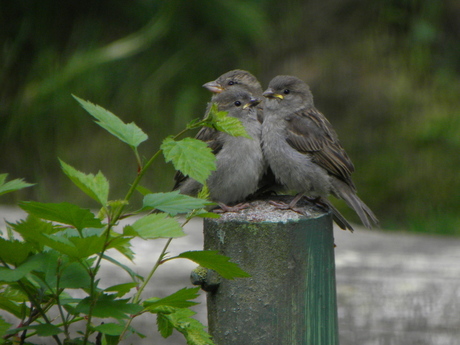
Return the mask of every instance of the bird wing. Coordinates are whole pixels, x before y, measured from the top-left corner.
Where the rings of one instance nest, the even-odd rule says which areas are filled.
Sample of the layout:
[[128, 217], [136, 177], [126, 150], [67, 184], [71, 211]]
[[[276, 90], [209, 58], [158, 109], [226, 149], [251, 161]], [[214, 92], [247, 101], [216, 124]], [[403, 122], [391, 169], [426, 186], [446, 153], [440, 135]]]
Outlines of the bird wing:
[[[208, 147], [211, 149], [213, 154], [216, 155], [222, 149], [223, 145], [222, 137], [222, 133], [217, 130], [213, 128], [207, 127], [202, 127], [195, 137], [197, 139], [207, 143]], [[176, 190], [180, 185], [187, 178], [180, 170], [176, 171], [174, 178], [175, 184], [172, 190]]]
[[314, 108], [310, 108], [290, 115], [285, 118], [287, 131], [287, 141], [293, 148], [302, 153], [309, 154], [314, 162], [329, 172], [342, 180], [354, 189], [356, 189], [351, 179], [351, 174], [354, 170], [353, 164], [345, 151], [339, 141], [336, 133], [327, 119], [319, 111]]

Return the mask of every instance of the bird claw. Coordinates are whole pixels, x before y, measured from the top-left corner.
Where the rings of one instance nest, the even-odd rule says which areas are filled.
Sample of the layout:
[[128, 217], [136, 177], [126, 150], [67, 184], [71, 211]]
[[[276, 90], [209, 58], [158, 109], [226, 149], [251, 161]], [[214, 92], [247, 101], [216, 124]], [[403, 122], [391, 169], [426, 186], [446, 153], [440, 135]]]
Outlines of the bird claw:
[[234, 206], [230, 206], [220, 203], [219, 202], [220, 209], [218, 208], [212, 211], [215, 213], [219, 213], [234, 212], [238, 212], [251, 206], [247, 203], [241, 203]]
[[304, 199], [305, 199], [311, 204], [314, 206], [316, 206], [327, 212], [331, 209], [330, 208], [327, 203], [324, 203], [321, 198], [322, 197], [309, 197], [305, 196]]
[[289, 204], [282, 202], [272, 201], [272, 200], [268, 202], [276, 208], [276, 209], [285, 210], [291, 210], [302, 215], [306, 215], [306, 212], [300, 208], [298, 208]]

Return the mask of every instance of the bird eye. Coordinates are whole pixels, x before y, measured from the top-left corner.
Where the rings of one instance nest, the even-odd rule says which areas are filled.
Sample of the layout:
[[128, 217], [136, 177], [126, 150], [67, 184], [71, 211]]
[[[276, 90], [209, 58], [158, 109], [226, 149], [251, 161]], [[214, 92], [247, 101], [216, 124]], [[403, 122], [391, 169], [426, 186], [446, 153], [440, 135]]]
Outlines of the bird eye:
[[289, 89], [285, 89], [283, 92], [285, 93], [283, 94], [289, 94], [290, 92], [290, 90]]
[[239, 101], [235, 101], [234, 104], [235, 106], [239, 107], [241, 104], [241, 102]]
[[235, 82], [234, 81], [230, 81], [229, 80], [228, 85], [230, 85], [230, 86], [235, 84]]

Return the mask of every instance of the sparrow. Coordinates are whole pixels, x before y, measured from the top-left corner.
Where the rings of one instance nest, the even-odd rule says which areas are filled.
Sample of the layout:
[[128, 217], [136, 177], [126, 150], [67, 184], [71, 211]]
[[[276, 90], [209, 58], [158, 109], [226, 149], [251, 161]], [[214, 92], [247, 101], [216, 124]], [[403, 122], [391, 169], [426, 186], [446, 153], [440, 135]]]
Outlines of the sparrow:
[[[214, 101], [218, 106], [218, 110], [228, 112], [228, 116], [238, 118], [242, 123], [251, 138], [241, 137], [234, 137], [228, 134], [209, 127], [203, 127], [198, 133], [196, 138], [207, 143], [216, 157], [216, 170], [211, 173], [206, 182], [210, 195], [211, 200], [217, 202], [224, 212], [241, 210], [238, 206], [231, 207], [228, 205], [244, 201], [246, 197], [255, 192], [258, 188], [260, 180], [265, 170], [265, 163], [261, 147], [261, 125], [257, 118], [257, 106], [261, 101], [242, 88], [234, 87], [214, 96]], [[203, 186], [197, 181], [178, 172], [176, 173], [174, 190], [178, 190], [183, 194], [196, 196]]]
[[215, 80], [204, 84], [203, 87], [214, 93], [208, 106], [206, 114], [209, 110], [210, 105], [214, 102], [214, 98], [220, 93], [233, 88], [236, 87], [242, 88], [246, 90], [252, 95], [257, 98], [261, 101], [257, 108], [257, 117], [259, 122], [263, 123], [263, 104], [262, 89], [261, 85], [255, 76], [249, 72], [244, 70], [236, 69], [223, 74]]
[[254, 96], [262, 100], [262, 88], [256, 77], [249, 72], [248, 71], [236, 69], [225, 73], [219, 77], [215, 80], [204, 84], [203, 87], [216, 94], [220, 93], [233, 87], [239, 87], [245, 89]]
[[262, 147], [265, 158], [279, 183], [289, 190], [293, 190], [298, 193], [288, 205], [277, 205], [281, 208], [295, 209], [295, 205], [304, 195], [314, 199], [320, 204], [325, 204], [331, 209], [335, 221], [343, 229], [353, 230], [352, 226], [332, 205], [326, 197], [331, 194], [337, 198], [342, 199], [356, 212], [364, 225], [368, 228], [379, 222], [371, 210], [357, 195], [357, 191], [351, 177], [355, 167], [342, 146], [334, 129], [324, 115], [315, 108], [312, 94], [307, 84], [298, 78], [291, 76], [280, 75], [272, 79], [267, 90], [262, 95], [267, 98], [264, 103], [264, 121], [262, 127]]

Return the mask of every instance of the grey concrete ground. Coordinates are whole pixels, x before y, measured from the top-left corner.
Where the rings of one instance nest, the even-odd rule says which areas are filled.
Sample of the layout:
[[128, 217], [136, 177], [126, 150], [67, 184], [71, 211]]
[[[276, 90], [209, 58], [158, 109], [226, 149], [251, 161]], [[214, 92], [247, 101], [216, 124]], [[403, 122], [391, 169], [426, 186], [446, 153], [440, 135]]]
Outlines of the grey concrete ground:
[[[341, 345], [460, 345], [460, 239], [368, 230], [357, 228], [353, 234], [335, 228], [337, 290], [338, 294], [340, 341]], [[191, 287], [188, 274], [196, 265], [186, 260], [174, 260], [161, 266], [145, 293], [146, 298], [154, 296], [161, 297], [186, 286]], [[158, 335], [154, 318], [144, 314], [134, 325], [147, 335], [146, 339], [131, 338], [125, 344], [181, 345], [186, 343], [181, 335], [176, 334], [165, 340]], [[145, 275], [162, 249], [164, 240], [148, 241], [136, 240], [133, 245], [136, 255], [135, 264], [130, 266], [136, 271]], [[173, 241], [169, 250], [172, 255], [189, 250], [202, 249], [202, 225], [200, 221], [194, 221], [186, 227], [187, 236]], [[106, 264], [101, 276], [105, 286], [129, 281], [127, 275]], [[24, 215], [17, 208], [7, 207], [0, 207], [0, 228], [3, 228], [3, 220], [13, 221]], [[199, 320], [206, 324], [205, 293], [199, 299], [200, 305], [195, 308]], [[266, 344], [270, 345], [290, 345], [288, 344]]]

